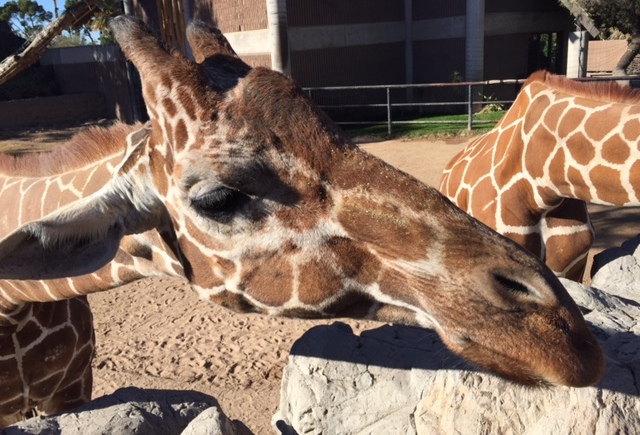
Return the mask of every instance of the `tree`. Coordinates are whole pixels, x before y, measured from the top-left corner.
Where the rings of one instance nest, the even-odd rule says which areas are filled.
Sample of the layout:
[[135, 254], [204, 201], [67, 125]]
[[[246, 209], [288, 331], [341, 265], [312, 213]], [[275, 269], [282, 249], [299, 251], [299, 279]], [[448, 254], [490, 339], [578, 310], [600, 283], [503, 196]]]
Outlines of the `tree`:
[[28, 40], [32, 40], [38, 32], [42, 31], [46, 23], [50, 22], [52, 18], [52, 13], [47, 11], [35, 1], [31, 0], [18, 0], [16, 1], [10, 1], [0, 8], [0, 20], [5, 20], [9, 22], [13, 32], [23, 37]]
[[[88, 21], [80, 25], [74, 26], [70, 29], [70, 33], [81, 34], [86, 36], [94, 42], [90, 32], [100, 32], [99, 40], [101, 44], [106, 44], [115, 42], [108, 26], [108, 19], [122, 13], [122, 0], [98, 0], [97, 3], [98, 8]], [[65, 8], [69, 8], [79, 0], [65, 0]]]
[[32, 41], [25, 49], [6, 58], [0, 64], [0, 85], [14, 77], [20, 72], [33, 64], [40, 58], [51, 41], [65, 29], [75, 25], [82, 25], [88, 21], [97, 9], [97, 0], [82, 0], [66, 10], [55, 20], [51, 24], [35, 35]]
[[600, 30], [602, 35], [606, 35], [610, 33], [611, 29], [616, 29], [627, 35], [628, 43], [627, 50], [619, 60], [613, 72], [613, 75], [626, 75], [626, 69], [640, 51], [640, 0], [560, 0], [560, 3], [565, 7], [578, 19], [583, 18], [585, 15], [592, 19], [595, 24]]

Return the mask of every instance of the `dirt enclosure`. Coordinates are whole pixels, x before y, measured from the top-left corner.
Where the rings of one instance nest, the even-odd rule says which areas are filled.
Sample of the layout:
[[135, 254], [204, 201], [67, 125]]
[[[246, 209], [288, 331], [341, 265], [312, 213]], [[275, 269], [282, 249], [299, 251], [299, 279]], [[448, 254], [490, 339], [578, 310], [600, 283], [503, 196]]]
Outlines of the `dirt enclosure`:
[[[216, 397], [227, 415], [242, 422], [256, 434], [273, 433], [269, 420], [278, 408], [281, 375], [293, 342], [312, 326], [334, 322], [271, 318], [257, 315], [239, 315], [217, 306], [200, 301], [187, 285], [180, 280], [167, 278], [142, 280], [108, 292], [91, 295], [89, 299], [92, 306], [98, 346], [94, 366], [94, 398], [111, 393], [120, 387], [129, 386], [151, 389], [197, 390]], [[445, 140], [387, 141], [362, 144], [362, 148], [384, 159], [429, 184], [437, 186], [443, 166], [465, 145], [467, 138]], [[616, 245], [640, 232], [636, 209], [608, 209], [601, 207], [592, 209], [598, 233], [596, 250]], [[69, 136], [69, 131], [42, 130], [29, 132], [0, 133], [0, 148], [10, 146], [13, 152], [35, 146], [41, 149], [59, 144]], [[356, 332], [379, 327], [376, 322], [348, 321], [341, 319], [352, 326]]]

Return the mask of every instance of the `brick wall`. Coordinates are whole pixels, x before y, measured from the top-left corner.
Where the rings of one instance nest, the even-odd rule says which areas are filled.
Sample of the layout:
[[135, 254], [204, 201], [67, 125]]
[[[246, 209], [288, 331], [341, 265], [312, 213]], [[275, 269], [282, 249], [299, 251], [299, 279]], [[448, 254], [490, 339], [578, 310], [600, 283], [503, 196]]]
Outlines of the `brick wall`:
[[265, 29], [268, 28], [266, 8], [266, 0], [207, 0], [197, 1], [191, 0], [191, 6], [194, 17], [206, 22], [214, 23], [219, 27], [222, 32], [234, 32]]
[[77, 122], [105, 117], [105, 107], [102, 94], [84, 93], [80, 94], [53, 96], [0, 102], [0, 128], [13, 128], [38, 125], [42, 126], [73, 122]]

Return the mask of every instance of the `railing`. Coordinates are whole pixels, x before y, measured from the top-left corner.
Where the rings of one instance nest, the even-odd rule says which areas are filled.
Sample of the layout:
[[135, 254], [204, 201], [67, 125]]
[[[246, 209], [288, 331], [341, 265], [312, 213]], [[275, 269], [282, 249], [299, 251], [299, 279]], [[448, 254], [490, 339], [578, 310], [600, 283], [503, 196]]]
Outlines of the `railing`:
[[[506, 79], [502, 80], [492, 80], [469, 82], [419, 84], [358, 86], [310, 87], [304, 89], [312, 100], [315, 93], [324, 92], [385, 90], [386, 101], [370, 103], [323, 104], [317, 101], [322, 109], [367, 108], [386, 108], [386, 119], [387, 131], [390, 136], [393, 131], [393, 125], [408, 124], [419, 124], [466, 123], [468, 131], [472, 130], [474, 125], [485, 122], [489, 123], [493, 121], [474, 120], [474, 115], [478, 112], [477, 107], [490, 104], [505, 105], [510, 105], [514, 100], [486, 100], [474, 98], [474, 91], [487, 86], [504, 85], [516, 85], [524, 83], [527, 79]], [[454, 107], [457, 106], [465, 106], [467, 121], [445, 120], [393, 120], [393, 108], [444, 107]], [[465, 88], [466, 101], [445, 101], [433, 102], [417, 101], [393, 102], [391, 90], [405, 90], [409, 93], [416, 89], [441, 88]], [[575, 79], [581, 81], [602, 81], [623, 80], [629, 82], [638, 81], [638, 76], [628, 77], [596, 77]], [[383, 125], [384, 121], [373, 121], [360, 120], [356, 121], [336, 121], [342, 125]]]

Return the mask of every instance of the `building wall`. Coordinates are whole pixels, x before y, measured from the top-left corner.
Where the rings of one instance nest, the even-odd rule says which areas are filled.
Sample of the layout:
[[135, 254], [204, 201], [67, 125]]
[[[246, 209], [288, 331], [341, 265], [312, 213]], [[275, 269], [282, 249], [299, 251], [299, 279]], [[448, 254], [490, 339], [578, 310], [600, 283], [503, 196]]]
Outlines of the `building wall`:
[[[413, 1], [409, 34], [413, 40], [409, 48], [405, 45], [408, 33], [403, 1], [312, 1], [288, 0], [287, 5], [291, 59], [291, 75], [304, 86], [359, 85], [393, 83], [405, 83], [409, 77], [416, 83], [450, 81], [453, 75], [465, 76], [465, 22], [466, 0], [454, 0], [446, 2]], [[561, 32], [572, 27], [569, 15], [555, 0], [525, 0], [518, 2], [507, 0], [486, 0], [485, 33], [485, 56], [484, 79], [524, 77], [529, 74], [529, 38], [531, 34], [547, 32]]]
[[44, 54], [41, 60], [41, 64], [53, 68], [55, 77], [62, 94], [70, 95], [77, 94], [92, 94], [101, 96], [101, 111], [99, 116], [111, 119], [115, 118], [130, 122], [134, 121], [132, 103], [130, 98], [125, 63], [118, 49], [114, 44], [104, 46], [85, 46], [50, 49]]
[[393, 43], [391, 44], [379, 44], [356, 47], [344, 47], [296, 51], [291, 54], [291, 73], [299, 85], [304, 87], [321, 86], [343, 86], [403, 83], [404, 73], [404, 43]]
[[214, 23], [225, 33], [258, 30], [267, 28], [266, 0], [204, 0], [200, 1], [189, 0], [190, 7], [193, 12], [194, 17], [206, 22]]

